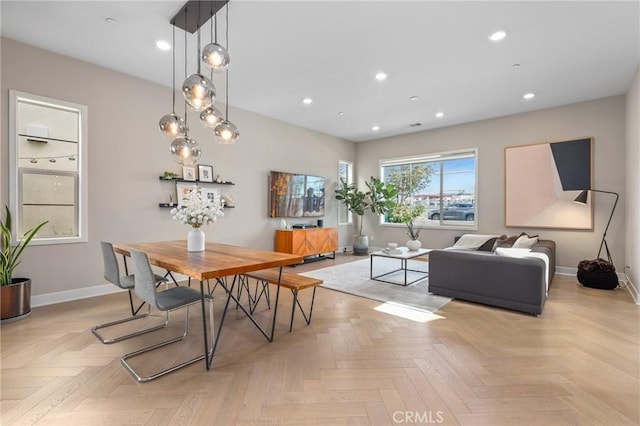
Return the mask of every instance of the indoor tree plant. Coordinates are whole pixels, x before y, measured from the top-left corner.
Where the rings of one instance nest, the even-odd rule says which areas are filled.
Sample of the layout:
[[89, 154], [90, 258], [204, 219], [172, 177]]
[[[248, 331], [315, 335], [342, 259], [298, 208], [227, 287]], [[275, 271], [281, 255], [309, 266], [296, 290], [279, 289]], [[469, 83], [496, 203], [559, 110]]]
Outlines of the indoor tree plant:
[[412, 206], [404, 204], [402, 205], [397, 205], [390, 214], [390, 222], [403, 223], [407, 226], [407, 235], [411, 238], [405, 245], [412, 251], [418, 250], [422, 246], [420, 241], [418, 240], [420, 232], [420, 228], [415, 225], [414, 220], [425, 212], [425, 207], [421, 205], [416, 205]]
[[342, 180], [335, 191], [335, 198], [344, 203], [349, 210], [357, 216], [357, 234], [354, 238], [353, 247], [354, 254], [359, 255], [366, 255], [368, 252], [368, 236], [363, 234], [363, 221], [365, 213], [369, 211], [377, 215], [384, 215], [390, 212], [395, 206], [395, 199], [397, 195], [397, 190], [395, 186], [384, 182], [372, 176], [369, 180], [365, 182], [367, 189], [366, 191], [359, 190], [356, 183], [348, 184]]
[[38, 232], [47, 222], [41, 223], [25, 233], [21, 239], [13, 246], [11, 245], [12, 237], [12, 216], [7, 206], [5, 206], [5, 220], [0, 223], [0, 272], [1, 302], [0, 315], [2, 322], [20, 319], [28, 315], [31, 310], [30, 306], [31, 280], [28, 278], [13, 278], [13, 272], [20, 262], [19, 258], [24, 250]]

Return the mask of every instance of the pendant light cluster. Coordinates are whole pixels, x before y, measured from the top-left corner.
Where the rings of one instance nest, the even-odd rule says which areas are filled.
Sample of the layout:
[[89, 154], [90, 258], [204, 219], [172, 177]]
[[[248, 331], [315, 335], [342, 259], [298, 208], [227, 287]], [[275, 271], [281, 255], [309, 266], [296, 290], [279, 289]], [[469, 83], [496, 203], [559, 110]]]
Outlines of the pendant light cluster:
[[[226, 33], [227, 49], [219, 44], [217, 38], [217, 18], [215, 6], [215, 2], [201, 2], [192, 0], [172, 19], [174, 52], [173, 57], [173, 106], [172, 113], [164, 115], [159, 122], [160, 131], [169, 138], [173, 139], [169, 150], [179, 164], [186, 165], [193, 165], [198, 161], [201, 155], [200, 145], [192, 138], [188, 136], [189, 128], [187, 124], [187, 105], [190, 109], [199, 113], [199, 118], [202, 125], [213, 130], [214, 136], [222, 144], [235, 144], [240, 136], [237, 127], [229, 121], [228, 106], [228, 68], [230, 61], [228, 50], [228, 29], [229, 9], [228, 2], [226, 9]], [[181, 91], [185, 101], [184, 119], [175, 113], [175, 27], [180, 24], [185, 31], [185, 77]], [[187, 19], [194, 16], [197, 12], [197, 72], [187, 76], [187, 36], [186, 32], [193, 23]], [[216, 94], [216, 90], [213, 81], [213, 72], [226, 72], [226, 102], [224, 115], [213, 105]], [[202, 25], [200, 13], [200, 3], [205, 3], [210, 7], [211, 33], [211, 42], [200, 51], [200, 29]], [[208, 66], [211, 72], [211, 79], [201, 72], [201, 62]], [[190, 3], [197, 11], [189, 10]], [[215, 20], [215, 41], [213, 25]], [[180, 17], [184, 18], [181, 22], [177, 21]]]

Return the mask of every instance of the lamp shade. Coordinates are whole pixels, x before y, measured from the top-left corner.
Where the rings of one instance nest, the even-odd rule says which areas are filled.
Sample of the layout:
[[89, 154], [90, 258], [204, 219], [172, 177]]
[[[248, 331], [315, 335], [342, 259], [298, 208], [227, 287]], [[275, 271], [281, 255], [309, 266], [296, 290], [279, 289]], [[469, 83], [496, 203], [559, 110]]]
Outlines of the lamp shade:
[[201, 155], [201, 151], [197, 142], [193, 139], [187, 136], [184, 136], [174, 139], [170, 146], [170, 151], [177, 163], [187, 166], [195, 164], [199, 159]]
[[183, 82], [182, 93], [188, 105], [196, 111], [201, 111], [213, 104], [215, 95], [215, 87], [209, 78], [201, 74], [196, 73], [191, 75]]
[[222, 46], [216, 43], [209, 43], [203, 48], [202, 53], [202, 60], [212, 71], [217, 72], [221, 72], [225, 70], [229, 65], [230, 61], [230, 57], [227, 50]]
[[220, 144], [225, 144], [230, 145], [234, 144], [238, 141], [239, 137], [239, 132], [236, 126], [231, 122], [226, 120], [222, 120], [214, 129], [214, 133]]
[[214, 128], [220, 123], [223, 118], [222, 114], [216, 107], [210, 106], [203, 110], [200, 114], [200, 118], [201, 122], [205, 127]]
[[588, 190], [583, 190], [574, 200], [574, 202], [581, 204], [587, 204], [588, 196]]
[[185, 122], [183, 118], [178, 116], [174, 113], [169, 113], [171, 114], [166, 114], [160, 119], [159, 124], [159, 128], [162, 133], [169, 138], [174, 139], [185, 135], [187, 131], [187, 127]]

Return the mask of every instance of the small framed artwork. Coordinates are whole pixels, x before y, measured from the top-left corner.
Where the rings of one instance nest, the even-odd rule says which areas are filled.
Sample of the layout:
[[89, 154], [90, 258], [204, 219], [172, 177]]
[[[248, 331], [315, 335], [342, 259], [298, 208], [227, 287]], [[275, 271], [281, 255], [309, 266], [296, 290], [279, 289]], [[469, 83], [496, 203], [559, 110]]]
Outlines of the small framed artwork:
[[219, 204], [221, 200], [220, 195], [220, 191], [216, 188], [209, 188], [201, 187], [200, 189], [203, 199], [206, 199], [213, 203], [218, 204]]
[[188, 181], [196, 181], [195, 167], [191, 166], [184, 166], [182, 167], [183, 171], [183, 180]]
[[198, 171], [199, 181], [204, 182], [213, 182], [213, 170], [212, 166], [208, 165], [198, 165]]
[[177, 196], [177, 204], [178, 208], [182, 207], [184, 204], [184, 200], [189, 193], [193, 188], [196, 188], [195, 184], [185, 183], [181, 182], [177, 182], [176, 184]]

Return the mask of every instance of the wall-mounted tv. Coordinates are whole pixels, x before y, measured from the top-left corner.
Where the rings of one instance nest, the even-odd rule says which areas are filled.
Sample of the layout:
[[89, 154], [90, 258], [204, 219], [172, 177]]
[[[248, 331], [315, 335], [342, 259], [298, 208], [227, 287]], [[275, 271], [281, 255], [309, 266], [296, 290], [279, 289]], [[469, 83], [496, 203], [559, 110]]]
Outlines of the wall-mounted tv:
[[325, 215], [325, 178], [311, 175], [270, 171], [269, 178], [269, 216], [273, 218], [280, 217], [320, 217]]

